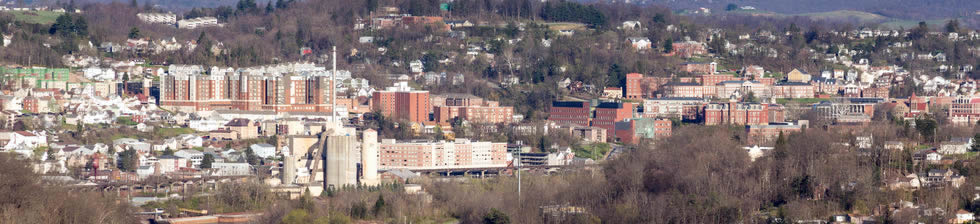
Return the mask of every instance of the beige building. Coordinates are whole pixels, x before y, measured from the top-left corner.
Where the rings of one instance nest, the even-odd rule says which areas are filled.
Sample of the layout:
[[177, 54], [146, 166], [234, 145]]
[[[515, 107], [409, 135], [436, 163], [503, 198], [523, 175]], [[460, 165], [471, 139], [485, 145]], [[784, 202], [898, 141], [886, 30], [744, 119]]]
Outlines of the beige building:
[[414, 170], [437, 169], [492, 167], [501, 167], [506, 166], [507, 158], [506, 143], [482, 142], [474, 142], [467, 139], [457, 139], [453, 142], [419, 140], [403, 142], [398, 142], [393, 139], [383, 139], [380, 145], [379, 156], [379, 169], [410, 169]]
[[811, 79], [811, 75], [808, 74], [798, 70], [799, 69], [795, 69], [793, 70], [787, 74], [787, 81], [790, 82], [795, 82], [808, 83]]

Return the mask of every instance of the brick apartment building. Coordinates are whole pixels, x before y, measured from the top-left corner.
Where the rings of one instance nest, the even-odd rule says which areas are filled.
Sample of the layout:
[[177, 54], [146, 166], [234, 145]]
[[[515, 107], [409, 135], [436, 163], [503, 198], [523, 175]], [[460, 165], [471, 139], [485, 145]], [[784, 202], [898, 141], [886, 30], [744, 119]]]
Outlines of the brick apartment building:
[[644, 93], [642, 89], [641, 83], [643, 80], [643, 75], [639, 73], [630, 73], [626, 75], [626, 84], [623, 96], [628, 99], [638, 99], [644, 97]]
[[372, 109], [380, 112], [385, 116], [398, 120], [405, 120], [413, 122], [425, 122], [429, 121], [429, 114], [432, 107], [428, 90], [424, 91], [414, 90], [408, 86], [407, 82], [399, 82], [383, 91], [374, 91], [372, 98]]
[[696, 74], [709, 75], [714, 75], [717, 70], [717, 62], [687, 62], [681, 64], [681, 70], [687, 72]]
[[673, 51], [671, 53], [685, 58], [689, 58], [695, 55], [702, 55], [707, 53], [707, 49], [705, 44], [699, 42], [693, 41], [684, 41], [672, 43], [672, 47]]
[[967, 125], [976, 124], [980, 119], [980, 98], [960, 98], [952, 101], [949, 108], [948, 117], [951, 122], [955, 124], [962, 125]]
[[668, 97], [666, 98], [653, 98], [644, 100], [642, 117], [647, 118], [677, 118], [693, 120], [698, 118], [706, 102], [703, 98], [683, 97]]
[[706, 86], [698, 83], [682, 82], [673, 82], [666, 85], [665, 92], [668, 97], [683, 97], [704, 98], [708, 98], [716, 96], [716, 86], [712, 85]]
[[756, 142], [767, 142], [776, 140], [781, 133], [785, 135], [802, 131], [800, 130], [806, 129], [809, 124], [807, 120], [802, 120], [795, 122], [778, 122], [762, 125], [747, 125], [746, 127], [750, 140]]
[[32, 113], [39, 113], [40, 111], [39, 106], [39, 102], [38, 98], [31, 95], [26, 96], [22, 101], [23, 109]]
[[613, 136], [616, 123], [633, 117], [634, 107], [633, 103], [605, 102], [596, 106], [595, 117], [592, 122], [592, 126], [599, 127], [607, 130], [607, 136]]
[[796, 82], [786, 82], [784, 83], [780, 83], [772, 86], [772, 97], [779, 98], [813, 98], [815, 94], [815, 90], [814, 86], [808, 83]]
[[334, 91], [329, 72], [321, 71], [317, 72], [308, 72], [277, 74], [230, 73], [205, 74], [169, 74], [161, 76], [160, 85], [160, 106], [165, 109], [184, 112], [202, 111], [224, 109], [250, 111], [301, 112], [331, 112], [332, 108], [330, 100]]
[[382, 139], [379, 149], [379, 169], [409, 169], [416, 170], [457, 168], [480, 167], [502, 167], [507, 165], [507, 143], [477, 142], [460, 138], [452, 142], [423, 140], [407, 141], [400, 142], [393, 139]]
[[698, 76], [696, 80], [698, 80], [702, 85], [709, 86], [713, 86], [728, 81], [740, 80], [740, 79], [728, 74], [705, 74], [705, 75]]
[[769, 113], [767, 104], [749, 103], [740, 103], [732, 101], [726, 103], [711, 103], [704, 107], [704, 117], [705, 125], [722, 125], [726, 124], [745, 125], [761, 125], [769, 123]]
[[501, 107], [497, 101], [487, 101], [475, 96], [466, 94], [449, 94], [432, 97], [433, 113], [434, 121], [441, 123], [445, 123], [457, 117], [476, 123], [510, 123], [513, 119], [513, 107]]
[[554, 122], [558, 125], [568, 125], [591, 126], [591, 108], [589, 102], [563, 101], [557, 101], [552, 103], [552, 107], [550, 109], [548, 120]]

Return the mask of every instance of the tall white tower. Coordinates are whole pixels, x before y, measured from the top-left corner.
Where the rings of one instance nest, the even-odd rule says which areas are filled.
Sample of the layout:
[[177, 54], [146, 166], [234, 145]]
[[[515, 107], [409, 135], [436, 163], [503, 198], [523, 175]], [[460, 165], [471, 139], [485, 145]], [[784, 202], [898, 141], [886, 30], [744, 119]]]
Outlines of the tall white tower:
[[337, 69], [337, 61], [336, 46], [333, 46], [332, 51], [332, 68], [330, 85], [329, 89], [331, 98], [331, 122], [338, 122], [336, 115], [337, 114], [336, 107], [336, 93], [335, 89], [337, 85], [336, 83]]
[[354, 155], [357, 141], [356, 137], [346, 133], [346, 135], [332, 135], [326, 137], [325, 152], [325, 162], [324, 176], [325, 180], [324, 185], [324, 189], [339, 189], [345, 186], [351, 186], [356, 185], [357, 181], [356, 173], [357, 169], [356, 165], [357, 159]]
[[287, 147], [282, 147], [282, 151], [284, 162], [284, 166], [281, 172], [281, 179], [282, 177], [281, 184], [284, 185], [292, 185], [296, 178], [296, 159], [292, 155], [292, 154]]
[[362, 148], [361, 157], [362, 170], [363, 174], [361, 181], [361, 185], [371, 186], [375, 186], [379, 184], [378, 173], [378, 149], [377, 132], [371, 128], [363, 131], [361, 150]]

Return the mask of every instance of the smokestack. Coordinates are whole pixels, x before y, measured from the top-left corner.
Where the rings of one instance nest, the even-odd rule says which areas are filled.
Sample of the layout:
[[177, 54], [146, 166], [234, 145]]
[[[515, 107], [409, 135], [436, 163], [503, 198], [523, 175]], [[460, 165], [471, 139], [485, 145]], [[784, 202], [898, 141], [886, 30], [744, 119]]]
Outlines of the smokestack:
[[378, 175], [378, 151], [377, 132], [372, 129], [368, 129], [363, 132], [362, 143], [361, 162], [363, 170], [363, 175], [360, 183], [367, 186], [375, 186], [379, 184]]
[[335, 78], [337, 74], [337, 57], [336, 46], [333, 46], [332, 53], [332, 70], [330, 86], [329, 91], [331, 91], [331, 121], [335, 122], [337, 121], [336, 116], [336, 93], [335, 89], [336, 84], [335, 83], [336, 79]]

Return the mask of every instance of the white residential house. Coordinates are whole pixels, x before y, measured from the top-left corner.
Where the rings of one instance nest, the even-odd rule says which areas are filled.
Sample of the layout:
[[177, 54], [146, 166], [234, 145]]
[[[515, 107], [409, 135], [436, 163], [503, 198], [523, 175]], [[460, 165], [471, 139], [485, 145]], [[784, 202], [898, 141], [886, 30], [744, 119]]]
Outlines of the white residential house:
[[965, 137], [967, 138], [952, 138], [950, 141], [944, 142], [940, 145], [940, 149], [937, 152], [948, 155], [951, 154], [963, 154], [967, 152], [971, 148], [974, 143], [972, 138]]
[[750, 160], [753, 162], [757, 159], [772, 151], [775, 147], [761, 147], [757, 145], [755, 145], [751, 147], [743, 147], [743, 149], [747, 151], [748, 155], [750, 156]]
[[177, 27], [181, 29], [193, 29], [202, 27], [221, 26], [218, 23], [217, 18], [213, 17], [198, 17], [200, 18], [185, 19], [177, 21]]
[[199, 136], [192, 134], [184, 134], [179, 136], [178, 135], [177, 140], [179, 145], [185, 148], [190, 148], [199, 147], [203, 146], [203, 139]]
[[873, 138], [872, 134], [867, 136], [857, 136], [856, 139], [856, 145], [861, 149], [866, 149], [870, 148], [873, 144]]
[[887, 141], [885, 142], [884, 143], [884, 149], [893, 150], [902, 150], [905, 148], [905, 144], [903, 142], [897, 141]]
[[250, 146], [250, 147], [255, 155], [261, 158], [268, 158], [273, 156], [276, 154], [276, 150], [275, 146], [268, 144], [263, 144], [265, 143], [261, 144], [254, 144]]
[[177, 19], [176, 14], [170, 13], [138, 13], [137, 16], [140, 20], [146, 23], [160, 23], [164, 24], [173, 25], [177, 23]]
[[220, 162], [222, 163], [212, 163], [212, 176], [242, 176], [251, 175], [251, 168], [250, 164], [246, 163], [242, 163], [238, 162], [232, 163]]
[[156, 166], [154, 165], [148, 165], [144, 166], [141, 166], [136, 169], [136, 172], [138, 176], [142, 179], [144, 179], [150, 176], [155, 174], [156, 170]]
[[161, 156], [157, 157], [158, 161], [157, 166], [156, 173], [160, 174], [164, 174], [176, 171], [182, 168], [186, 168], [188, 164], [188, 160], [186, 159], [174, 156]]
[[224, 127], [224, 123], [225, 125], [230, 120], [222, 119], [218, 116], [207, 119], [190, 120], [188, 123], [188, 127], [197, 131], [206, 132], [217, 130]]
[[0, 142], [6, 142], [3, 147], [4, 150], [27, 149], [33, 149], [39, 147], [43, 147], [48, 145], [46, 135], [44, 132], [35, 133], [23, 131], [17, 131], [13, 132], [6, 132], [0, 133]]
[[971, 222], [975, 220], [974, 213], [964, 210], [960, 209], [956, 214], [956, 218], [954, 223], [966, 223]]
[[409, 65], [411, 73], [421, 73], [424, 71], [424, 67], [423, 63], [419, 60], [415, 60], [411, 62], [410, 61]]
[[644, 50], [649, 49], [652, 47], [652, 43], [648, 38], [644, 37], [631, 37], [627, 39], [630, 43], [633, 48], [637, 50]]
[[191, 162], [192, 166], [195, 167], [200, 167], [202, 161], [204, 156], [204, 153], [196, 150], [181, 150], [174, 153], [174, 156], [186, 159]]
[[2, 35], [3, 39], [2, 42], [2, 46], [5, 47], [9, 46], [12, 43], [13, 35]]
[[642, 26], [640, 21], [624, 21], [621, 26], [620, 29], [627, 30], [637, 30], [642, 29]]

